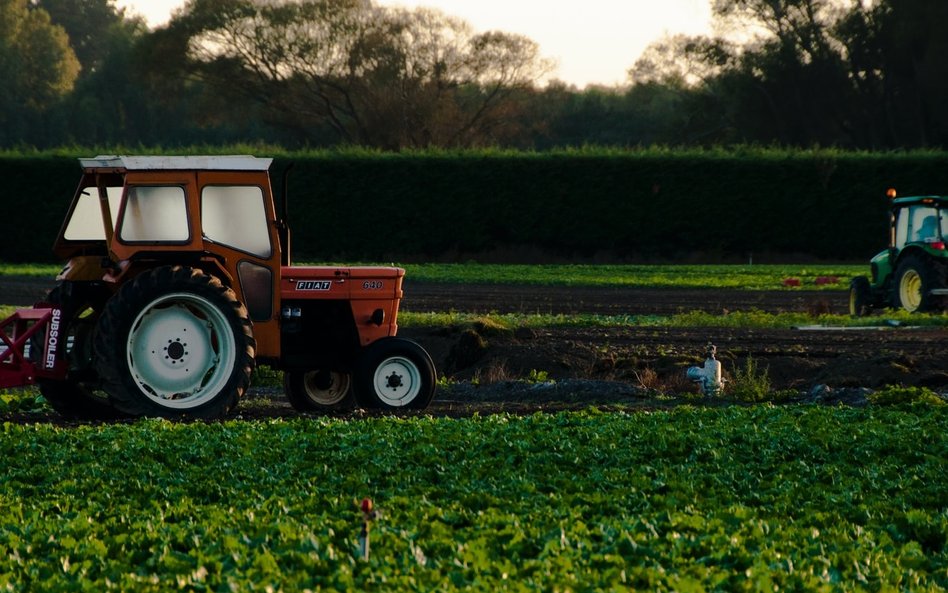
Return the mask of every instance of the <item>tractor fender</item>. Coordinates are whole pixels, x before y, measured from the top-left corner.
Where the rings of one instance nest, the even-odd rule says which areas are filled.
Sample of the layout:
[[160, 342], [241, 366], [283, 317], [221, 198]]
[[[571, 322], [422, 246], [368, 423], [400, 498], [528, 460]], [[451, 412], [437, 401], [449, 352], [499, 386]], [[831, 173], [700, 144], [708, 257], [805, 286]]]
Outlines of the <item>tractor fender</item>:
[[104, 278], [107, 282], [119, 285], [130, 281], [142, 273], [161, 266], [178, 264], [201, 270], [207, 275], [216, 277], [226, 286], [233, 287], [233, 278], [216, 258], [205, 256], [196, 260], [184, 261], [170, 261], [166, 258], [162, 259], [144, 259], [124, 260], [116, 264], [115, 268], [107, 273]]
[[99, 256], [87, 256], [78, 256], [70, 258], [56, 277], [56, 281], [89, 282], [102, 281], [104, 272], [102, 265], [102, 258]]
[[919, 245], [907, 245], [899, 252], [892, 265], [893, 277], [895, 272], [903, 262], [910, 257], [915, 257], [933, 266], [940, 266], [945, 264], [943, 262], [939, 262], [937, 258], [933, 257], [928, 251]]

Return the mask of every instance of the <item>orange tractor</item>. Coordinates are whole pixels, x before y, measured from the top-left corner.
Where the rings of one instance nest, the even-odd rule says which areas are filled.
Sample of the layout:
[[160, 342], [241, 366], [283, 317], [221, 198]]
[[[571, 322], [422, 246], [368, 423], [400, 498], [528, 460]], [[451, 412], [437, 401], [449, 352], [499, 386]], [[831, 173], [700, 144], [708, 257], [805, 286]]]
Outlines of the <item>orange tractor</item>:
[[34, 383], [59, 413], [74, 418], [102, 418], [116, 415], [215, 418], [231, 413], [246, 390], [256, 361], [283, 370], [286, 395], [295, 408], [305, 411], [331, 410], [357, 406], [394, 410], [427, 407], [435, 392], [436, 372], [430, 356], [418, 343], [395, 336], [404, 270], [397, 267], [291, 266], [285, 190], [281, 216], [276, 211], [268, 172], [272, 160], [248, 156], [102, 156], [80, 160], [83, 176], [53, 249], [66, 263], [46, 301], [0, 321], [0, 388]]

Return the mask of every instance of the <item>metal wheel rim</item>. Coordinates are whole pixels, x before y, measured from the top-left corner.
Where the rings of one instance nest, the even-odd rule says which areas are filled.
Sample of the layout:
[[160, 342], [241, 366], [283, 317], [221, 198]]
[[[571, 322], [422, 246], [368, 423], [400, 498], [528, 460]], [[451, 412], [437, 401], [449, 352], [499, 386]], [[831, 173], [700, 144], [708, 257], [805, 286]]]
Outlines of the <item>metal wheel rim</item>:
[[141, 311], [132, 324], [126, 346], [128, 367], [141, 392], [153, 402], [165, 408], [188, 409], [197, 407], [214, 398], [229, 381], [236, 359], [236, 341], [227, 319], [218, 307], [203, 297], [188, 293], [175, 293], [158, 298]]
[[324, 389], [319, 387], [316, 381], [320, 373], [326, 371], [311, 371], [305, 373], [303, 377], [303, 388], [306, 395], [313, 403], [322, 406], [330, 406], [335, 405], [344, 400], [349, 390], [351, 378], [349, 374], [334, 371], [330, 371], [330, 386]]
[[914, 312], [920, 307], [922, 298], [922, 282], [920, 274], [915, 269], [909, 269], [903, 275], [901, 279], [899, 288], [900, 292], [900, 301], [904, 309], [909, 312]]
[[849, 307], [850, 315], [854, 316], [859, 314], [857, 307], [857, 295], [855, 289], [851, 289], [849, 296]]
[[377, 367], [373, 377], [373, 385], [378, 398], [385, 404], [392, 407], [400, 407], [405, 406], [412, 402], [421, 391], [422, 377], [420, 370], [417, 365], [405, 357], [393, 356], [382, 361]]

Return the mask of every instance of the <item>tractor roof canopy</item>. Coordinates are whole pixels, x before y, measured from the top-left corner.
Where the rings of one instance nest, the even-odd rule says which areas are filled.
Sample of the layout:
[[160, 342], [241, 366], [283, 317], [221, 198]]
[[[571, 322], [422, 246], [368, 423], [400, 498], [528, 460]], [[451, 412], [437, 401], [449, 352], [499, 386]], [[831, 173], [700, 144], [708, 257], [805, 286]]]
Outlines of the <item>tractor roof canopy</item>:
[[230, 171], [267, 171], [273, 159], [256, 157], [248, 155], [194, 156], [142, 156], [101, 155], [91, 158], [79, 158], [82, 169], [88, 172], [112, 172], [135, 171], [207, 170]]
[[897, 198], [892, 201], [892, 208], [898, 208], [918, 204], [929, 204], [933, 206], [944, 207], [948, 207], [948, 196], [931, 196], [914, 196]]

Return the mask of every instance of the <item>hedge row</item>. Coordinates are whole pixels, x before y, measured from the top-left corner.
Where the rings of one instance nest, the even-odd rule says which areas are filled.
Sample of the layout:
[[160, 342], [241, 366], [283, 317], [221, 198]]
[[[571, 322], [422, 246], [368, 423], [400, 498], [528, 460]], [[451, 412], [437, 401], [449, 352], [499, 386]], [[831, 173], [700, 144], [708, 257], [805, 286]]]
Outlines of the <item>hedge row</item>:
[[[763, 150], [731, 153], [586, 151], [553, 153], [318, 153], [277, 155], [271, 174], [277, 193], [282, 185], [282, 172], [292, 160], [289, 187], [290, 214], [296, 260], [429, 261], [519, 259], [541, 255], [558, 259], [663, 260], [769, 257], [864, 261], [883, 247], [886, 239], [886, 187], [897, 187], [901, 195], [948, 192], [948, 170], [945, 153], [854, 154], [829, 151], [788, 152]], [[0, 156], [0, 171], [9, 186], [0, 198], [6, 215], [0, 261], [50, 261], [50, 248], [79, 177], [78, 155]]]

